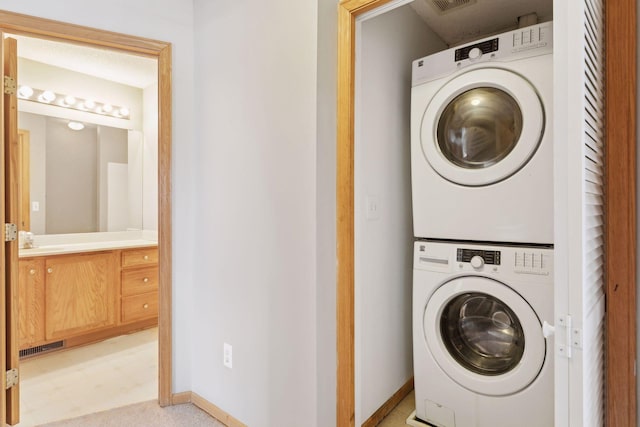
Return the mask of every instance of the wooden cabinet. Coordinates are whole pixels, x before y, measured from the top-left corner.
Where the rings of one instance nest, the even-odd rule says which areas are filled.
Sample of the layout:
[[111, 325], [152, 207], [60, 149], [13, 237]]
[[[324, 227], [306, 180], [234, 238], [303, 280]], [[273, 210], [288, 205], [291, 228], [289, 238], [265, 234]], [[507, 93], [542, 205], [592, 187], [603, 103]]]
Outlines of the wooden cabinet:
[[21, 350], [63, 340], [65, 347], [84, 344], [156, 325], [158, 313], [158, 253], [156, 247], [151, 247], [71, 254], [49, 255], [19, 259], [19, 345]]
[[157, 265], [158, 261], [158, 253], [157, 248], [141, 248], [137, 249], [133, 249], [122, 251], [122, 269], [144, 266], [152, 266]]
[[52, 340], [70, 337], [116, 324], [116, 308], [118, 261], [116, 252], [102, 252], [100, 253], [90, 253], [49, 258], [46, 261], [46, 290], [45, 294], [46, 308], [46, 338]]
[[143, 248], [145, 249], [127, 250], [122, 252], [121, 291], [121, 322], [126, 323], [149, 318], [153, 318], [158, 316], [158, 264], [157, 266], [158, 254], [156, 248]]
[[20, 349], [28, 348], [39, 345], [45, 342], [45, 266], [44, 258], [33, 258], [19, 262], [19, 305], [18, 303], [19, 333], [18, 337]]

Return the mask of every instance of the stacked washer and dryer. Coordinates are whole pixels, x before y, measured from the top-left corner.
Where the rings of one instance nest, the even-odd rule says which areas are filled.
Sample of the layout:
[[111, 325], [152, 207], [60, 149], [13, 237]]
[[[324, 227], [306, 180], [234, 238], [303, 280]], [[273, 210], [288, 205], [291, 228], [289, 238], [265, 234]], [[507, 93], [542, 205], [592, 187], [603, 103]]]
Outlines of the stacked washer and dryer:
[[543, 322], [553, 323], [553, 150], [552, 127], [552, 22], [547, 22], [469, 43], [414, 61], [412, 73], [411, 134], [413, 221], [415, 238], [413, 288], [413, 330], [416, 412], [407, 423], [443, 427], [553, 426], [554, 412], [552, 341], [543, 334]]

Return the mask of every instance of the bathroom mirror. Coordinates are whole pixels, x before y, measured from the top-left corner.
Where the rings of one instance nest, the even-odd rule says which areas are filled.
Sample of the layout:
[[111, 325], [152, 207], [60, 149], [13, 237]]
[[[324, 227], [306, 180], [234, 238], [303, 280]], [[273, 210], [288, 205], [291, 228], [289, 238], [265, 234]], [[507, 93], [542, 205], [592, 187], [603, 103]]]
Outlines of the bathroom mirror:
[[23, 204], [29, 211], [29, 226], [24, 228], [36, 234], [59, 234], [107, 231], [143, 230], [143, 169], [142, 132], [87, 123], [82, 123], [82, 129], [73, 129], [69, 127], [70, 120], [30, 113], [19, 112], [20, 133], [28, 132], [29, 148], [22, 161], [24, 169], [28, 168], [29, 202]]
[[29, 173], [22, 179], [25, 184], [20, 192], [25, 200], [21, 202], [22, 229], [37, 234], [57, 234], [147, 230], [157, 230], [157, 63], [151, 59], [47, 40], [18, 36], [18, 124], [21, 134], [20, 141], [28, 141], [28, 147], [21, 150], [23, 169]]

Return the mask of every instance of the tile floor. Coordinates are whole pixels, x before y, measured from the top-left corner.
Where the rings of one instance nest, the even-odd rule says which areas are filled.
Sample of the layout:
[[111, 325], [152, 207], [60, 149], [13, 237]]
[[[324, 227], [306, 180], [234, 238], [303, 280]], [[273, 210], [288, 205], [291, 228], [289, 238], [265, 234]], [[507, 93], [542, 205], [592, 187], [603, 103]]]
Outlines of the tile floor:
[[21, 382], [20, 389], [21, 421], [17, 427], [33, 427], [44, 423], [65, 419], [145, 401], [156, 399], [158, 394], [157, 328], [151, 328], [143, 331], [110, 339], [94, 344], [74, 349], [49, 354], [21, 361]]
[[406, 420], [415, 409], [415, 393], [413, 391], [407, 395], [378, 425], [378, 427], [407, 427]]

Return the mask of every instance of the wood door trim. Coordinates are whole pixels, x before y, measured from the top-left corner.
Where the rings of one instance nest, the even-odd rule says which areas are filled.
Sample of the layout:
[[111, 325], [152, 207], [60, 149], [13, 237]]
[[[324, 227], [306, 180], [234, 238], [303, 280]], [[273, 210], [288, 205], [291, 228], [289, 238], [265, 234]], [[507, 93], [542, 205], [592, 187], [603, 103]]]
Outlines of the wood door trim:
[[[8, 33], [61, 41], [78, 43], [90, 46], [99, 46], [131, 53], [141, 54], [152, 57], [157, 57], [161, 51], [169, 45], [165, 42], [82, 26], [78, 25], [0, 10], [0, 22], [4, 31]], [[33, 25], [38, 22], [43, 26], [37, 28]]]
[[[4, 118], [4, 140], [5, 160], [9, 166], [5, 173], [5, 220], [10, 223], [20, 224], [19, 209], [19, 195], [20, 147], [18, 137], [17, 108], [17, 98], [15, 94], [5, 93], [3, 106]], [[7, 263], [5, 267], [5, 291], [6, 301], [10, 301], [6, 314], [7, 326], [6, 330], [7, 340], [7, 369], [19, 368], [19, 348], [18, 340], [19, 330], [18, 307], [18, 276], [19, 272], [18, 259], [18, 244], [14, 241], [7, 246]], [[9, 76], [17, 80], [18, 67], [17, 62], [17, 41], [13, 38], [6, 38], [3, 40], [4, 46], [4, 53], [3, 70], [4, 76]], [[20, 407], [19, 390], [19, 385], [13, 387], [7, 391], [7, 409], [6, 420], [7, 424], [14, 425], [19, 422]]]
[[92, 46], [98, 46], [123, 52], [156, 58], [158, 62], [158, 228], [159, 243], [159, 293], [160, 297], [159, 316], [159, 402], [161, 406], [171, 405], [172, 373], [172, 343], [171, 338], [172, 316], [171, 309], [172, 291], [171, 186], [171, 158], [172, 136], [171, 43], [127, 35], [0, 10], [0, 29], [5, 32]]
[[[635, 155], [636, 133], [636, 6], [633, 0], [606, 1], [606, 85], [607, 91], [606, 136], [607, 146], [606, 167], [607, 171], [606, 194], [607, 211], [605, 237], [606, 241], [607, 332], [606, 351], [606, 403], [607, 427], [636, 426], [636, 384], [634, 370], [636, 358], [636, 219], [635, 198], [636, 160]], [[336, 177], [337, 226], [337, 378], [336, 403], [338, 427], [355, 426], [354, 259], [354, 133], [355, 20], [360, 14], [387, 4], [391, 0], [342, 0], [338, 8], [338, 69]], [[620, 362], [612, 364], [612, 358]]]
[[[7, 304], [3, 302], [0, 306], [0, 339], [0, 378], [2, 383], [6, 383], [6, 371], [8, 366], [7, 349]], [[0, 270], [3, 277], [0, 287], [0, 294], [6, 299], [7, 286], [6, 275], [7, 257], [8, 245], [2, 244], [0, 248]], [[6, 190], [5, 146], [4, 137], [2, 147], [0, 150], [0, 183], [0, 200], [5, 204]], [[7, 414], [7, 392], [4, 387], [0, 387], [0, 423], [6, 426]], [[4, 224], [7, 220], [4, 205], [0, 210], [0, 224]], [[0, 62], [4, 63], [5, 52], [4, 43], [0, 43]], [[0, 127], [0, 132], [4, 135], [5, 129], [4, 120], [1, 120]], [[0, 100], [2, 107], [2, 111], [6, 108], [4, 96]], [[4, 229], [1, 234], [4, 236]], [[3, 38], [5, 34], [0, 34]]]
[[336, 226], [337, 260], [337, 305], [336, 309], [337, 325], [337, 387], [336, 394], [337, 406], [336, 423], [337, 427], [355, 427], [355, 374], [354, 279], [354, 119], [355, 53], [356, 16], [390, 2], [392, 0], [344, 0], [338, 6], [338, 50], [337, 141], [336, 154], [337, 158], [336, 195], [337, 222]]
[[610, 427], [636, 426], [636, 387], [635, 366], [637, 353], [636, 342], [636, 127], [637, 114], [636, 109], [637, 88], [636, 65], [637, 48], [636, 35], [636, 0], [612, 0], [605, 2], [606, 102], [606, 145], [605, 242], [606, 248], [605, 273], [606, 311], [606, 425]]

